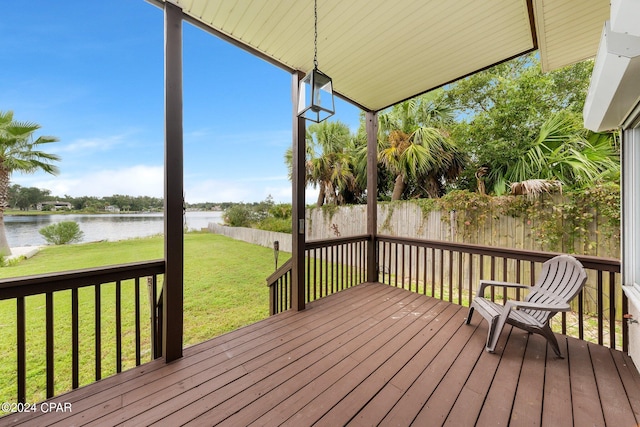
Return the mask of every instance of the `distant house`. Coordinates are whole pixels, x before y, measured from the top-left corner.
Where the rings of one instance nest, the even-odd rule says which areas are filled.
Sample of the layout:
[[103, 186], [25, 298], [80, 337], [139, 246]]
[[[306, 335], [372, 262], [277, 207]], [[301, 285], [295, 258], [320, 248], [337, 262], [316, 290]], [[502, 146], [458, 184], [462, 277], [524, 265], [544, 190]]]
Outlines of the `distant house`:
[[111, 205], [107, 205], [106, 207], [105, 205], [105, 211], [113, 213], [118, 213], [120, 212], [120, 208], [116, 206]]
[[36, 209], [40, 211], [43, 210], [44, 205], [45, 206], [51, 206], [51, 210], [55, 211], [58, 210], [62, 209], [71, 210], [72, 208], [72, 204], [68, 202], [52, 201], [44, 201], [46, 202], [41, 202], [36, 205]]

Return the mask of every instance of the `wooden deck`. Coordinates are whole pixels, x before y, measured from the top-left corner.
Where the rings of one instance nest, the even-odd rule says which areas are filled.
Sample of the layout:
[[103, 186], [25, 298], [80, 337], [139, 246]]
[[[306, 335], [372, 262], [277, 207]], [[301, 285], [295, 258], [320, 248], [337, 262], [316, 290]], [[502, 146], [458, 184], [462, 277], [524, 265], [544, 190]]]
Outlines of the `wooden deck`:
[[556, 359], [542, 338], [506, 327], [494, 355], [483, 351], [488, 325], [478, 315], [469, 326], [463, 324], [468, 309], [382, 284], [364, 284], [312, 303], [304, 312], [286, 312], [186, 349], [182, 359], [166, 365], [161, 359], [52, 399], [56, 402], [71, 403], [72, 412], [16, 414], [0, 418], [0, 425], [155, 425], [170, 426], [187, 425], [266, 426], [347, 425], [488, 426], [507, 425], [592, 426], [637, 426], [640, 422], [640, 377], [626, 354], [563, 336], [559, 340], [565, 359]]

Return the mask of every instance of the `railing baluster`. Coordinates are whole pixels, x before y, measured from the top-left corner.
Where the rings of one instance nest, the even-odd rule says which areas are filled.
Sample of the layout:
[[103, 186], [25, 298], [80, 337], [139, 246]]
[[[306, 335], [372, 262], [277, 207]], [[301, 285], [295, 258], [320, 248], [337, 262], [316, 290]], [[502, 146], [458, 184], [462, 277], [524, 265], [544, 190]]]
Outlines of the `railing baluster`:
[[116, 341], [116, 372], [119, 373], [122, 371], [122, 333], [121, 310], [121, 282], [116, 280], [115, 297], [115, 305]]
[[320, 248], [320, 261], [319, 276], [320, 296], [321, 298], [325, 296], [324, 289], [325, 289], [324, 285], [323, 276], [323, 266], [327, 265], [326, 264], [326, 261], [324, 255], [326, 251], [324, 250], [327, 248]]
[[79, 387], [79, 312], [78, 289], [76, 288], [71, 290], [72, 304], [72, 388], [75, 389]]
[[423, 294], [426, 295], [427, 293], [427, 275], [428, 267], [427, 269], [428, 263], [427, 248], [425, 247], [422, 252], [423, 254]]
[[140, 319], [141, 321], [140, 302], [140, 278], [136, 276], [134, 286], [135, 298], [134, 296], [135, 310], [134, 316], [135, 318], [135, 336], [136, 366], [139, 366], [141, 363], [141, 326]]
[[420, 247], [416, 247], [415, 256], [415, 293], [419, 293], [420, 271]]
[[534, 286], [535, 282], [535, 265], [534, 261], [530, 261], [530, 285], [533, 286]]
[[304, 264], [305, 278], [304, 282], [305, 282], [304, 292], [305, 298], [305, 303], [312, 301], [311, 296], [311, 259], [309, 256], [309, 251], [305, 251]]
[[448, 285], [449, 292], [448, 301], [451, 302], [453, 301], [453, 263], [454, 265], [453, 257], [453, 253], [452, 251], [448, 251], [449, 261], [449, 287]]
[[157, 312], [156, 310], [157, 306], [156, 281], [154, 275], [147, 283], [147, 289], [149, 298], [150, 314], [150, 330], [152, 331], [151, 338], [151, 344], [152, 358], [155, 359], [159, 357], [158, 350], [158, 342], [157, 325], [158, 325]]
[[333, 246], [328, 249], [330, 261], [330, 275], [329, 275], [331, 293], [332, 295], [335, 291], [334, 284], [334, 273], [335, 257], [334, 259], [335, 251], [335, 246]]
[[25, 302], [24, 297], [16, 297], [16, 310], [17, 320], [16, 324], [17, 328], [17, 403], [26, 403], [26, 330], [25, 307]]
[[96, 381], [101, 380], [101, 288], [100, 284], [96, 284], [94, 290], [94, 299], [95, 297], [94, 305], [95, 321], [94, 319], [95, 329], [95, 377]]
[[314, 300], [319, 298], [318, 295], [318, 254], [317, 249], [313, 249], [313, 280], [314, 296]]
[[405, 246], [407, 245], [402, 244], [401, 247], [401, 255], [400, 259], [401, 265], [401, 281], [402, 289], [406, 289], [405, 284], [406, 271], [405, 268], [406, 264], [405, 251]]
[[[164, 335], [163, 330], [164, 324], [163, 319], [164, 313], [163, 306], [164, 302], [163, 293], [163, 288], [160, 288], [160, 292], [156, 299], [154, 305], [156, 313], [156, 319], [157, 323], [155, 328], [156, 332], [157, 340], [157, 354], [155, 358], [160, 358], [163, 354], [163, 337]], [[157, 276], [153, 275], [153, 280], [154, 294], [155, 296], [158, 288]]]
[[598, 344], [603, 346], [603, 311], [604, 307], [603, 300], [603, 282], [602, 284], [603, 278], [602, 271], [597, 271], [597, 302], [598, 324]]
[[53, 292], [47, 292], [46, 295], [46, 394], [47, 398], [53, 397], [54, 393], [54, 321]]
[[616, 316], [616, 303], [615, 280], [615, 276], [614, 272], [609, 272], [609, 293], [610, 301], [609, 308], [610, 312], [609, 323], [610, 348], [615, 349], [616, 347], [616, 342], [615, 338], [616, 334], [616, 326], [615, 322]]
[[381, 281], [382, 283], [386, 283], [385, 278], [385, 274], [387, 266], [387, 260], [386, 253], [387, 243], [383, 242], [379, 242], [378, 244], [382, 246], [382, 257], [380, 261], [379, 262], [379, 267], [381, 270], [381, 274], [382, 276]]
[[[507, 263], [508, 259], [505, 257], [503, 257], [503, 281], [506, 282], [508, 281], [507, 273], [508, 269]], [[507, 300], [507, 289], [505, 286], [503, 289], [503, 304], [506, 304]]]
[[331, 254], [331, 247], [325, 247], [325, 295], [327, 296], [331, 294], [330, 281], [330, 274], [329, 270]]
[[351, 243], [348, 247], [349, 253], [349, 258], [350, 262], [349, 263], [350, 267], [349, 271], [350, 281], [350, 286], [354, 286], [354, 270], [360, 266], [355, 265], [354, 262], [354, 248], [355, 244]]
[[[521, 260], [517, 259], [519, 260], [516, 260], [516, 281], [517, 283], [521, 283]], [[516, 288], [516, 299], [519, 300], [521, 299], [521, 292], [520, 288]]]
[[361, 241], [359, 245], [360, 246], [361, 262], [360, 273], [360, 277], [358, 283], [362, 283], [366, 281], [367, 267], [367, 242], [365, 241]]
[[283, 291], [281, 293], [283, 300], [281, 304], [281, 311], [286, 311], [286, 310], [291, 308], [291, 304], [290, 303], [291, 299], [289, 298], [290, 292], [286, 291], [291, 289], [291, 284], [290, 286], [289, 276], [285, 276], [285, 287]]
[[395, 251], [394, 252], [395, 255], [394, 260], [394, 270], [393, 268], [395, 280], [394, 282], [396, 287], [398, 287], [398, 278], [399, 274], [398, 263], [398, 244], [394, 244]]
[[463, 257], [462, 253], [458, 252], [458, 304], [462, 306], [463, 276]]
[[469, 261], [468, 282], [468, 305], [470, 305], [474, 297], [473, 290], [473, 269], [474, 259], [473, 254], [469, 254]]
[[443, 300], [444, 300], [444, 252], [441, 248], [440, 251], [440, 293], [439, 298]]
[[[491, 256], [490, 261], [490, 278], [491, 280], [495, 280], [495, 256]], [[495, 287], [491, 286], [491, 301], [495, 301]]]
[[347, 286], [346, 287], [345, 276], [345, 264], [347, 260], [347, 256], [345, 254], [345, 246], [344, 244], [340, 246], [340, 260], [341, 260], [339, 265], [341, 266], [341, 290], [344, 290]]
[[577, 298], [578, 300], [578, 339], [584, 339], [584, 293], [585, 295], [584, 289], [580, 291]]

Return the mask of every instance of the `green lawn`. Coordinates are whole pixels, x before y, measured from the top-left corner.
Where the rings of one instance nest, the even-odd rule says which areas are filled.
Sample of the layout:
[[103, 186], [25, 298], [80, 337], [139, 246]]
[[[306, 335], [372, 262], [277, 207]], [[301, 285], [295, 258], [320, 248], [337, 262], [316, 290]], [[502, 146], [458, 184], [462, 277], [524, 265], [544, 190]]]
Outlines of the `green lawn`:
[[[274, 271], [273, 250], [211, 234], [190, 233], [185, 236], [184, 307], [185, 346], [189, 346], [264, 318], [268, 316], [268, 290], [264, 279]], [[0, 268], [0, 278], [52, 272], [162, 258], [163, 254], [163, 239], [159, 237], [113, 242], [103, 242], [45, 248], [34, 257], [9, 267]], [[44, 400], [45, 381], [44, 324], [45, 309], [44, 295], [26, 298], [27, 324], [27, 401]], [[56, 395], [71, 388], [71, 302], [70, 291], [54, 294], [55, 361]], [[15, 300], [0, 301], [0, 359], [0, 401], [15, 402], [16, 390], [15, 381], [16, 363]], [[80, 385], [92, 382], [95, 376], [94, 323], [94, 291], [92, 287], [79, 290], [80, 355]], [[102, 340], [102, 377], [115, 373], [115, 284], [101, 286]], [[133, 302], [135, 294], [132, 281], [122, 284], [123, 346], [123, 370], [134, 366]], [[143, 361], [150, 359], [148, 318], [149, 310], [146, 282], [140, 285]], [[281, 254], [281, 263], [291, 255]]]

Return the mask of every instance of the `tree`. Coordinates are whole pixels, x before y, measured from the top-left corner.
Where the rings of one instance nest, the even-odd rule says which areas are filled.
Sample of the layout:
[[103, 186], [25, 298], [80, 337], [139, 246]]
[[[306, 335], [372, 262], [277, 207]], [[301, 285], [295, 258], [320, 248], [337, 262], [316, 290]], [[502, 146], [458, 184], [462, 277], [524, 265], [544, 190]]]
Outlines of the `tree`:
[[52, 174], [57, 174], [58, 168], [52, 163], [61, 160], [57, 155], [47, 153], [39, 150], [40, 145], [58, 141], [55, 137], [41, 136], [34, 140], [34, 133], [41, 127], [35, 123], [14, 121], [12, 111], [0, 112], [0, 255], [10, 255], [10, 249], [6, 237], [4, 225], [4, 211], [8, 206], [10, 177], [13, 172], [32, 173], [40, 170]]
[[615, 168], [615, 149], [612, 135], [592, 136], [579, 125], [593, 65], [593, 61], [586, 61], [555, 71], [542, 74], [536, 54], [528, 54], [473, 75], [454, 84], [447, 90], [446, 96], [454, 105], [462, 120], [453, 130], [453, 138], [470, 156], [470, 167], [465, 171], [464, 178], [469, 189], [486, 190], [495, 194], [502, 194], [508, 190], [508, 184], [531, 179], [562, 179], [566, 185], [576, 187], [589, 182], [602, 174], [603, 169]]
[[575, 115], [562, 112], [552, 114], [541, 126], [537, 135], [520, 157], [513, 162], [508, 164], [498, 162], [489, 165], [489, 172], [487, 176], [490, 182], [494, 183], [493, 191], [497, 194], [502, 194], [509, 183], [513, 184], [534, 179], [546, 181], [558, 181], [564, 185], [573, 188], [580, 188], [590, 184], [605, 173], [610, 173], [619, 168], [619, 163], [614, 162], [617, 155], [610, 140], [603, 134], [588, 134], [576, 120]]
[[[358, 184], [355, 176], [353, 160], [353, 153], [351, 149], [352, 140], [348, 126], [341, 122], [324, 121], [310, 126], [307, 130], [306, 139], [306, 165], [305, 184], [320, 187], [316, 206], [321, 206], [326, 203], [337, 204], [353, 203], [363, 190]], [[285, 155], [285, 159], [291, 174], [292, 164], [292, 150], [288, 149]]]
[[8, 205], [13, 208], [17, 208], [21, 210], [28, 210], [33, 207], [34, 207], [39, 203], [49, 199], [50, 195], [50, 190], [33, 187], [23, 187], [17, 184], [15, 184], [10, 187], [8, 194]]
[[443, 91], [437, 90], [394, 106], [379, 116], [378, 160], [394, 177], [394, 185], [391, 200], [400, 200], [408, 188], [412, 189], [410, 197], [440, 197], [444, 192], [445, 183], [455, 179], [462, 171], [465, 160], [463, 153], [449, 136], [447, 129], [454, 121], [453, 111], [443, 96]]

